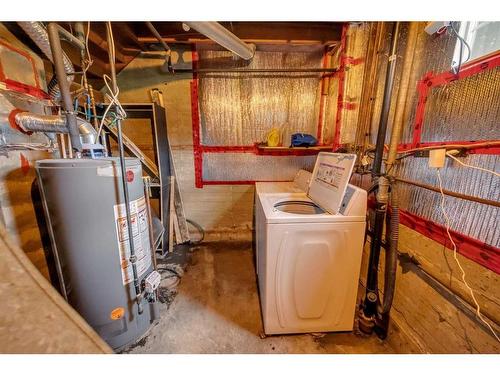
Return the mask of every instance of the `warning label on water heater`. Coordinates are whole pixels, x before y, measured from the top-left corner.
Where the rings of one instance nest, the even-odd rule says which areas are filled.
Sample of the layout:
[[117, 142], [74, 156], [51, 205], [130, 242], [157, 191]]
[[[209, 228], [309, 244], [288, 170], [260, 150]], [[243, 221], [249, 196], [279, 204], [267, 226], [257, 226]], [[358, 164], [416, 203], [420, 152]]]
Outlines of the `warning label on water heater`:
[[[134, 248], [137, 259], [136, 263], [138, 276], [142, 276], [151, 266], [151, 246], [150, 242], [145, 198], [142, 197], [136, 200], [130, 201], [130, 210], [132, 231]], [[133, 274], [132, 265], [130, 261], [130, 245], [127, 221], [126, 215], [125, 204], [114, 205], [114, 211], [118, 243], [123, 285], [125, 285], [133, 281]]]

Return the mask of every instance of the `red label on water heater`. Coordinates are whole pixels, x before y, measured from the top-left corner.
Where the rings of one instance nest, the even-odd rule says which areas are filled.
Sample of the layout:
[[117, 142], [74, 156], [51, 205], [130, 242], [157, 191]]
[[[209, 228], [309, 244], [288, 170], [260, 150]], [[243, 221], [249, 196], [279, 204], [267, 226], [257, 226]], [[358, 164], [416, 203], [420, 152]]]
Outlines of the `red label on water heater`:
[[132, 182], [134, 179], [134, 172], [131, 170], [127, 170], [126, 173], [126, 178], [127, 182]]

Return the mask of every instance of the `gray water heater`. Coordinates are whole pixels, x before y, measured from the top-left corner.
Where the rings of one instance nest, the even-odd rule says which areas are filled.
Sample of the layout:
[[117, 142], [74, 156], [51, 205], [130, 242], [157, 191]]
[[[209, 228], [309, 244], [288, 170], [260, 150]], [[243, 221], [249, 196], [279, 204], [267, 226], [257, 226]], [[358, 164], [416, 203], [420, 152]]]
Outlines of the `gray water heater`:
[[[104, 158], [99, 159], [61, 159], [41, 160], [36, 162], [36, 169], [51, 241], [63, 295], [68, 301], [112, 348], [119, 349], [132, 343], [146, 332], [158, 314], [157, 303], [143, 298], [141, 305], [143, 312], [139, 314], [134, 286], [129, 244], [119, 158]], [[144, 286], [144, 281], [154, 270], [149, 232], [149, 223], [143, 187], [141, 163], [135, 158], [126, 158], [127, 181], [130, 199], [130, 206], [137, 271], [140, 283]]]

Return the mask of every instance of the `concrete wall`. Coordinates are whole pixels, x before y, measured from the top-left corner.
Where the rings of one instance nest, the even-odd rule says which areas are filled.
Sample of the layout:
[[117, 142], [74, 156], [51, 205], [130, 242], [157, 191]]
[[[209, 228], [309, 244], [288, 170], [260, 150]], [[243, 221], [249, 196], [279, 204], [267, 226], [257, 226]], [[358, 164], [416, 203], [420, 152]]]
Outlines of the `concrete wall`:
[[[33, 167], [35, 160], [51, 158], [51, 153], [39, 151], [22, 150], [16, 151], [0, 152], [0, 224], [4, 225], [14, 244], [22, 248], [30, 260], [47, 279], [49, 277], [39, 231], [31, 198], [31, 187], [36, 175]], [[26, 136], [12, 129], [8, 122], [8, 116], [14, 105], [2, 97], [0, 108], [0, 136], [8, 142], [21, 143], [47, 143], [47, 139], [44, 135], [38, 134]], [[19, 41], [6, 29], [4, 25], [0, 24], [0, 39], [15, 47], [28, 52], [34, 59], [39, 75], [42, 88], [46, 88], [44, 66], [42, 60]]]
[[[172, 74], [162, 73], [160, 69], [164, 61], [161, 53], [157, 53], [157, 58], [136, 57], [118, 76], [118, 82], [120, 89], [120, 102], [125, 103], [138, 103], [151, 102], [149, 91], [154, 88], [162, 90], [167, 113], [168, 132], [187, 217], [197, 222], [209, 232], [226, 233], [237, 236], [239, 232], [250, 230], [252, 223], [254, 191], [253, 186], [206, 186], [201, 189], [195, 188], [194, 175], [190, 83], [192, 79], [192, 73], [178, 73]], [[173, 51], [173, 64], [182, 64], [186, 68], [191, 68], [191, 50], [187, 47], [180, 46]]]
[[[500, 353], [500, 344], [485, 327], [480, 325], [475, 315], [475, 309], [469, 293], [462, 281], [460, 271], [453, 258], [453, 251], [405, 226], [400, 225], [399, 250], [401, 255], [398, 263], [395, 294], [391, 314], [391, 325], [402, 331], [410, 339], [425, 353]], [[473, 289], [485, 318], [498, 331], [498, 324], [500, 317], [500, 279], [497, 274], [458, 254], [457, 256], [466, 273], [466, 280]], [[364, 250], [360, 284], [365, 285], [368, 265], [369, 249], [370, 245], [368, 241]], [[382, 250], [379, 275], [383, 275], [385, 258]], [[379, 282], [380, 291], [383, 291], [383, 276]], [[413, 262], [419, 263], [418, 268]], [[357, 297], [364, 298], [364, 294]]]

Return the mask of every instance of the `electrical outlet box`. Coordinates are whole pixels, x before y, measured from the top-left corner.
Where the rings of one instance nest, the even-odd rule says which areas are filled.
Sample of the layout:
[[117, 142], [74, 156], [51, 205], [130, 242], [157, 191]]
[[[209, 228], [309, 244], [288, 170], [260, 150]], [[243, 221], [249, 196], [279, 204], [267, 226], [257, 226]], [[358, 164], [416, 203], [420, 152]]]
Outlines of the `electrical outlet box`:
[[426, 30], [424, 31], [430, 35], [434, 35], [432, 34], [439, 32], [448, 26], [451, 23], [448, 21], [435, 21], [433, 22], [428, 22], [424, 30]]
[[434, 149], [430, 150], [429, 155], [429, 167], [432, 168], [440, 168], [444, 167], [445, 163], [446, 155], [446, 150], [447, 149], [444, 148], [440, 149]]

